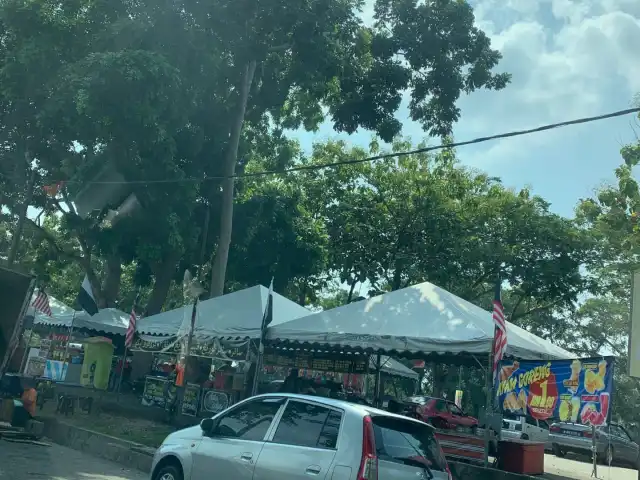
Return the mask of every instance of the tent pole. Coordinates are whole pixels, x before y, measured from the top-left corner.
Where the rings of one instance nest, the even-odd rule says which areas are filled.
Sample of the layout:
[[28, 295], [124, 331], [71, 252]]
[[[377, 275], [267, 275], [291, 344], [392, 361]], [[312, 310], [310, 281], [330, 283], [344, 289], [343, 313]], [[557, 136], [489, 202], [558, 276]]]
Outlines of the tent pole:
[[490, 352], [488, 358], [488, 367], [486, 373], [486, 392], [485, 411], [484, 434], [484, 467], [487, 468], [489, 464], [490, 436], [489, 420], [492, 415], [493, 391], [493, 361], [494, 357], [493, 355], [495, 343], [495, 334], [494, 336]]
[[117, 391], [117, 395], [116, 400], [119, 404], [120, 396], [121, 386], [127, 358], [128, 348], [125, 341], [125, 346], [124, 355], [122, 361], [120, 375], [118, 376]]
[[381, 355], [377, 353], [376, 366], [375, 391], [374, 393], [375, 397], [374, 403], [379, 409], [380, 405], [380, 400], [381, 366]]
[[21, 361], [19, 373], [24, 374], [24, 370], [30, 349], [30, 345], [32, 340], [33, 334], [33, 327], [36, 325], [34, 324], [31, 329], [28, 338], [26, 342], [25, 347]]
[[[72, 338], [74, 327], [75, 317], [76, 313], [75, 308], [73, 313], [67, 341], [65, 348], [62, 367], [62, 368], [64, 372], [64, 365], [66, 361], [67, 363], [67, 359], [69, 348]], [[64, 379], [62, 378], [58, 380], [62, 381], [65, 381], [66, 379], [66, 373]], [[67, 368], [68, 370], [68, 365]]]

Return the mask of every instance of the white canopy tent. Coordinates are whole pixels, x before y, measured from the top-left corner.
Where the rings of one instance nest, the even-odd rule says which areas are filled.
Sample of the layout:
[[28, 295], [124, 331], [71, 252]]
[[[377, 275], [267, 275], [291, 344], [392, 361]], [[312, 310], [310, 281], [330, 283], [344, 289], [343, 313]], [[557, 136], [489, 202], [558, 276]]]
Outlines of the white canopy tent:
[[[493, 338], [494, 326], [491, 313], [426, 281], [420, 284], [287, 322], [281, 322], [270, 327], [267, 336], [268, 340], [335, 348], [371, 350], [387, 353], [438, 354], [489, 354]], [[571, 353], [508, 322], [508, 338], [507, 355], [525, 359], [559, 359], [574, 358]]]
[[31, 305], [24, 316], [28, 319], [33, 318], [33, 324], [46, 327], [70, 328], [73, 322], [74, 329], [85, 329], [108, 334], [125, 335], [128, 327], [129, 318], [129, 314], [113, 308], [103, 309], [93, 316], [84, 311], [76, 311], [49, 295], [49, 304], [53, 315], [50, 317], [38, 311]]
[[[394, 358], [387, 356], [381, 356], [381, 372], [395, 376], [399, 376], [413, 379], [417, 381], [419, 377], [418, 373], [412, 370]], [[369, 363], [370, 372], [375, 372], [377, 360], [371, 356]]]
[[[255, 339], [260, 338], [263, 314], [267, 306], [268, 294], [268, 289], [259, 285], [206, 300], [198, 304], [194, 332], [194, 339], [198, 341], [205, 341], [216, 338], [221, 339]], [[192, 310], [192, 304], [183, 307], [140, 319], [137, 324], [137, 333], [141, 335], [166, 336], [178, 336], [188, 334]], [[271, 325], [276, 325], [310, 315], [311, 311], [274, 292], [273, 297], [273, 317]]]

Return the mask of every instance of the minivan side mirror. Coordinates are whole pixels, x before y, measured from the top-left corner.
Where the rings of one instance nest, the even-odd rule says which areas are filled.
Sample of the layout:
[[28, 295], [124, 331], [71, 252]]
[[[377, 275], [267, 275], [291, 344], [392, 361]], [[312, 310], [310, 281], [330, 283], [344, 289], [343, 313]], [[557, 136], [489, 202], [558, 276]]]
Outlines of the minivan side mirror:
[[211, 418], [206, 418], [201, 421], [200, 425], [202, 430], [205, 435], [211, 435], [213, 432], [215, 425], [215, 421]]

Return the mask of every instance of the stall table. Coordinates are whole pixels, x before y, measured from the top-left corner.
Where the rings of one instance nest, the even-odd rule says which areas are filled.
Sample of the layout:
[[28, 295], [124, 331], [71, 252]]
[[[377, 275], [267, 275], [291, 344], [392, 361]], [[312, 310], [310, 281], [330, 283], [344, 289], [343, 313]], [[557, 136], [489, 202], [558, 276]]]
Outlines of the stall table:
[[499, 468], [509, 472], [528, 475], [539, 475], [544, 473], [544, 443], [518, 439], [511, 439], [498, 441], [498, 448]]

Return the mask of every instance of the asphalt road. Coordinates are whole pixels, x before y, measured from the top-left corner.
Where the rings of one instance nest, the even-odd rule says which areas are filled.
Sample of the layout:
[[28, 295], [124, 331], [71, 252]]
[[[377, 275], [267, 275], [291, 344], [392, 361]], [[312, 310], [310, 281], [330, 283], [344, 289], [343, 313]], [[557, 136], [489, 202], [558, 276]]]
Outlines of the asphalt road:
[[[545, 455], [545, 473], [560, 475], [578, 480], [591, 480], [592, 465], [586, 457], [576, 456], [569, 454], [564, 458], [559, 458], [553, 455]], [[610, 467], [598, 464], [597, 468], [598, 478], [604, 480], [638, 480], [638, 471], [633, 469], [623, 468], [617, 466]]]
[[54, 444], [50, 446], [39, 446], [28, 444], [12, 443], [0, 439], [0, 479], [15, 480], [148, 480], [148, 475], [142, 473], [135, 470], [126, 469], [116, 464], [73, 450]]
[[[148, 476], [136, 470], [126, 469], [114, 463], [54, 444], [46, 446], [12, 443], [0, 440], [0, 479], [23, 480], [148, 480]], [[592, 466], [585, 457], [571, 456], [562, 459], [551, 455], [545, 455], [545, 470], [551, 480], [553, 474], [580, 480], [591, 480]], [[636, 470], [618, 467], [608, 467], [598, 464], [598, 478], [602, 480], [638, 480], [638, 474]]]

